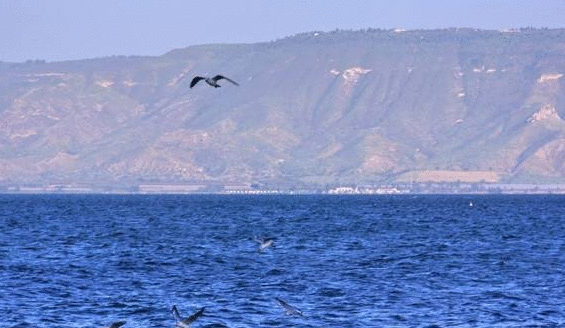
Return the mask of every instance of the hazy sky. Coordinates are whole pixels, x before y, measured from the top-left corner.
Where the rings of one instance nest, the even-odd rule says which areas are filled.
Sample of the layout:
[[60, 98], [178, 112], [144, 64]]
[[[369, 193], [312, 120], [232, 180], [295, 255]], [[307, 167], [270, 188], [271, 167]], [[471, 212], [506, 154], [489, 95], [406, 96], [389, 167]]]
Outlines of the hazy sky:
[[160, 55], [173, 49], [208, 43], [249, 43], [274, 40], [302, 32], [348, 29], [380, 28], [429, 29], [455, 27], [472, 27], [484, 29], [500, 29], [514, 27], [558, 28], [565, 27], [565, 0], [397, 0], [391, 1], [365, 0], [307, 0], [301, 1], [247, 0], [5, 0], [0, 0], [0, 62], [20, 62], [29, 59], [43, 59], [50, 61], [90, 58], [117, 55]]

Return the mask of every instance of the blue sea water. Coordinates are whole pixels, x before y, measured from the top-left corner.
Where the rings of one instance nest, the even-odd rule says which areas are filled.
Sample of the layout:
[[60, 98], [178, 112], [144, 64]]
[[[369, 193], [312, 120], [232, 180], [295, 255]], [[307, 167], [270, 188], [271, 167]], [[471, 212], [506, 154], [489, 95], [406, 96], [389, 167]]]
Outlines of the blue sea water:
[[[105, 327], [118, 320], [128, 321], [124, 327], [174, 327], [175, 321], [169, 310], [174, 303], [186, 317], [204, 306], [206, 312], [191, 326], [196, 327], [565, 327], [565, 196], [232, 196], [0, 195], [0, 327]], [[275, 301], [276, 297], [299, 309], [304, 315], [289, 316]], [[258, 236], [274, 237], [273, 246], [259, 252]]]

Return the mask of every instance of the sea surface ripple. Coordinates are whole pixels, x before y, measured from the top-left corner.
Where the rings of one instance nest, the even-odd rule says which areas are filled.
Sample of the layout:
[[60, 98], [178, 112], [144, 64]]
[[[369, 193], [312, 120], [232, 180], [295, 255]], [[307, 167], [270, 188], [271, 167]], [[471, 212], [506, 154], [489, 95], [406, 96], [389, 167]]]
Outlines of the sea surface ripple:
[[[127, 320], [125, 327], [175, 327], [170, 308], [174, 303], [186, 317], [205, 306], [205, 313], [192, 327], [565, 327], [565, 196], [325, 196], [35, 195], [0, 195], [0, 327], [105, 327], [118, 320]], [[274, 298], [282, 299], [304, 315], [288, 315]], [[274, 237], [273, 245], [260, 251], [257, 237]]]

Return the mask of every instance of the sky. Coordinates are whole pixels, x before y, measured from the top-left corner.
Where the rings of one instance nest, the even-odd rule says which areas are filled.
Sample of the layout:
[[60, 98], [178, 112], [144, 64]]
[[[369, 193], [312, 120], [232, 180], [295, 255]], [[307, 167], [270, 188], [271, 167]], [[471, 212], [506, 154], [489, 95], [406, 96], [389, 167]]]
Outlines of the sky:
[[142, 55], [159, 56], [171, 50], [200, 44], [219, 43], [250, 43], [270, 41], [305, 32], [343, 30], [357, 30], [369, 28], [433, 29], [455, 27], [467, 27], [494, 30], [525, 27], [544, 28], [565, 28], [565, 0], [365, 0], [297, 0], [293, 1], [257, 0], [17, 0], [0, 0], [0, 62], [22, 62], [28, 60], [60, 61], [121, 55]]

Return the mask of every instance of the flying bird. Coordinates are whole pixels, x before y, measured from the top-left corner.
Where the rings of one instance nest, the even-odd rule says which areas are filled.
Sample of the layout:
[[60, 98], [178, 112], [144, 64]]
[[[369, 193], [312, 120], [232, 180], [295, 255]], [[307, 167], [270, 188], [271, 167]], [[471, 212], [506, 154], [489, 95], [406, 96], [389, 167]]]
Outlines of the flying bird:
[[118, 321], [113, 323], [107, 328], [118, 328], [124, 325], [125, 325], [126, 321]]
[[200, 80], [204, 80], [207, 84], [216, 88], [222, 87], [217, 83], [220, 79], [224, 79], [236, 85], [237, 86], [239, 86], [239, 84], [232, 80], [224, 76], [220, 75], [216, 75], [215, 77], [209, 78], [205, 77], [197, 76], [193, 78], [190, 84], [190, 88], [193, 88]]
[[273, 238], [269, 238], [259, 237], [255, 239], [255, 240], [260, 243], [259, 249], [259, 252], [261, 252], [265, 249], [271, 246], [272, 246], [273, 242], [274, 242]]
[[176, 325], [177, 327], [188, 328], [190, 324], [194, 322], [199, 317], [203, 314], [205, 308], [203, 307], [200, 309], [195, 313], [188, 317], [184, 319], [181, 318], [177, 308], [176, 305], [173, 305], [171, 310], [176, 321]]
[[275, 299], [278, 303], [285, 311], [287, 315], [296, 316], [303, 316], [303, 313], [297, 308], [288, 304], [288, 303], [279, 298], [275, 297]]

